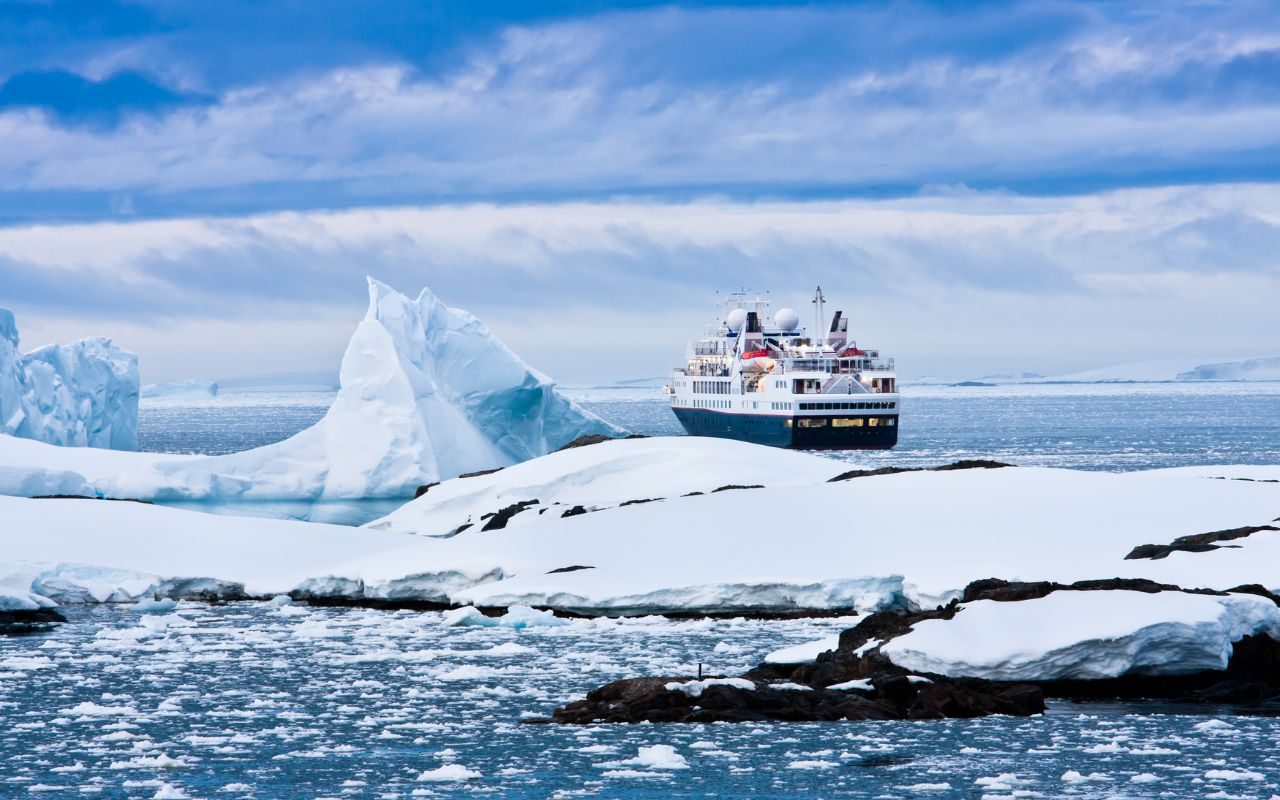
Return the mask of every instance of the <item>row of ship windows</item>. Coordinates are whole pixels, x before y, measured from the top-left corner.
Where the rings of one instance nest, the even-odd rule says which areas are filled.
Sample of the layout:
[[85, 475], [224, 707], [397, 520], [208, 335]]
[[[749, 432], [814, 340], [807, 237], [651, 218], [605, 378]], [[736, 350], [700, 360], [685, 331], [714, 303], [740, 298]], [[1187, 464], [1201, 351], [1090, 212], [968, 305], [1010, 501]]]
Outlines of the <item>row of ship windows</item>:
[[731, 408], [731, 401], [723, 400], [702, 400], [696, 399], [688, 402], [695, 408], [722, 408], [726, 409]]
[[829, 424], [833, 427], [892, 427], [896, 425], [896, 417], [870, 417], [868, 418], [800, 418], [795, 422], [798, 427], [814, 428], [825, 427]]
[[731, 385], [728, 381], [693, 381], [693, 392], [704, 394], [729, 394]]
[[800, 410], [851, 410], [874, 409], [892, 409], [896, 408], [896, 402], [834, 402], [812, 403], [800, 403]]

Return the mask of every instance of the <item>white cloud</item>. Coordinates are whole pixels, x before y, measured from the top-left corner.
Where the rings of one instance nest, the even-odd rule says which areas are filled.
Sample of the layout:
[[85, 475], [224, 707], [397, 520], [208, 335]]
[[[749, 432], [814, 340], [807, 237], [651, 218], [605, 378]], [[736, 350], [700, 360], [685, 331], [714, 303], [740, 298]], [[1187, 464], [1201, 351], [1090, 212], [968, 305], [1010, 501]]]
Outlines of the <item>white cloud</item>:
[[1055, 371], [1174, 355], [1254, 355], [1276, 349], [1274, 303], [1280, 292], [1280, 186], [1243, 184], [1121, 191], [1081, 197], [1035, 198], [968, 192], [886, 201], [740, 203], [713, 199], [690, 203], [627, 202], [409, 207], [0, 229], [0, 305], [14, 306], [26, 329], [61, 338], [107, 332], [141, 351], [154, 379], [223, 373], [229, 350], [244, 373], [335, 367], [343, 338], [363, 307], [363, 275], [370, 272], [408, 291], [428, 284], [449, 302], [476, 311], [549, 373], [573, 379], [664, 372], [705, 320], [713, 291], [745, 285], [774, 291], [779, 300], [802, 307], [816, 282], [852, 315], [864, 339], [896, 352], [907, 374], [1011, 370]]

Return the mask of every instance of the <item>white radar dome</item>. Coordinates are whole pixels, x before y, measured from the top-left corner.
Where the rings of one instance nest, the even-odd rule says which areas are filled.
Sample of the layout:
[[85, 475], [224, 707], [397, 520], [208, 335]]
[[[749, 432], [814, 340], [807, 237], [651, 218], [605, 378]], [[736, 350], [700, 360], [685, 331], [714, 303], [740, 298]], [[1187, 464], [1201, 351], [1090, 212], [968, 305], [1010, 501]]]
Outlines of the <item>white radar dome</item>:
[[725, 325], [732, 331], [740, 331], [743, 327], [747, 319], [747, 311], [741, 308], [737, 308], [730, 311], [725, 319]]
[[794, 331], [799, 325], [800, 320], [797, 312], [790, 308], [781, 308], [774, 315], [774, 321], [778, 328], [783, 331]]

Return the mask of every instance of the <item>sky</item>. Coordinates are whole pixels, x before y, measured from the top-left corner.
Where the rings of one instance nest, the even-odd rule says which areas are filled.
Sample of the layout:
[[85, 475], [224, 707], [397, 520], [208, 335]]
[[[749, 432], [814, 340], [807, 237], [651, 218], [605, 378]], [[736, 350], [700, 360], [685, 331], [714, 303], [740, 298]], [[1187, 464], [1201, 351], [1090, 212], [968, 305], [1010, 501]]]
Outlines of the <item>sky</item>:
[[0, 305], [16, 312], [25, 347], [102, 334], [140, 354], [144, 382], [336, 369], [346, 340], [364, 311], [366, 274], [413, 293], [427, 285], [449, 304], [473, 310], [534, 365], [567, 383], [665, 374], [711, 317], [715, 292], [750, 287], [805, 312], [815, 284], [850, 317], [858, 341], [896, 356], [901, 374], [964, 377], [1025, 371], [1055, 374], [1151, 358], [1217, 359], [1280, 354], [1280, 4], [1265, 2], [772, 3], [526, 2], [241, 2], [0, 0]]

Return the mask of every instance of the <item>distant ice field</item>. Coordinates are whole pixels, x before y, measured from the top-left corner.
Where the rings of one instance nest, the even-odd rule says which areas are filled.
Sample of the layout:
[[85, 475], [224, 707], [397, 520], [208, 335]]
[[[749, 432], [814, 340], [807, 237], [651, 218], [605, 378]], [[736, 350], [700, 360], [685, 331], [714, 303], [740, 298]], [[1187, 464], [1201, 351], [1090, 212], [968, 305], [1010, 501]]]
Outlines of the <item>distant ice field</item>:
[[519, 724], [607, 680], [630, 675], [692, 675], [701, 662], [709, 672], [733, 674], [759, 661], [768, 650], [828, 635], [850, 624], [848, 619], [773, 621], [575, 620], [561, 627], [523, 629], [443, 626], [440, 614], [239, 603], [222, 606], [183, 603], [170, 612], [145, 616], [126, 606], [68, 607], [70, 622], [48, 635], [0, 638], [0, 798], [394, 798], [479, 796], [547, 798], [750, 797], [754, 798], [1269, 797], [1280, 790], [1280, 719], [1230, 716], [1230, 709], [1208, 709], [1200, 716], [1165, 715], [1160, 705], [1055, 704], [1045, 717], [877, 723], [559, 726]]
[[[1128, 470], [1216, 463], [1280, 463], [1280, 382], [1258, 383], [1157, 383], [1001, 386], [995, 387], [908, 387], [903, 392], [900, 443], [893, 451], [831, 453], [833, 457], [868, 466], [936, 464], [963, 458], [993, 458], [1018, 464], [1102, 470]], [[222, 454], [282, 440], [320, 419], [334, 395], [322, 392], [226, 393], [207, 400], [143, 399], [140, 412], [139, 439], [143, 451]], [[679, 435], [683, 432], [663, 397], [653, 388], [569, 389], [565, 392], [590, 410], [634, 432], [652, 435]]]

